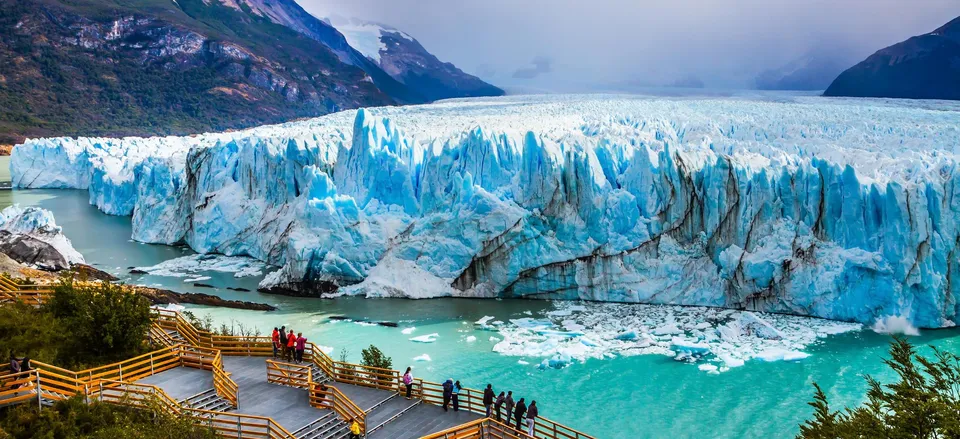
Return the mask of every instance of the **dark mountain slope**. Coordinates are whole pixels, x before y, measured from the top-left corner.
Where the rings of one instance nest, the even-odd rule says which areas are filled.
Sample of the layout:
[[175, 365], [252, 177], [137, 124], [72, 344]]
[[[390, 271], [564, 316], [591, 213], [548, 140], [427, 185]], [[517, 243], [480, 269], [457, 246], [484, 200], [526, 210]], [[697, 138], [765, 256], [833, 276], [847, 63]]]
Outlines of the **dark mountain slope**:
[[960, 16], [934, 31], [923, 35], [912, 37], [902, 42], [880, 50], [858, 64], [840, 74], [827, 89], [823, 95], [830, 96], [880, 97], [927, 99], [943, 99], [960, 100]]
[[236, 128], [319, 115], [345, 108], [391, 104], [397, 102], [379, 89], [362, 69], [344, 62], [327, 46], [244, 8], [199, 0], [147, 0], [125, 1], [101, 0], [3, 0], [0, 4], [0, 143], [18, 142], [25, 136], [74, 135], [137, 135], [180, 134]]

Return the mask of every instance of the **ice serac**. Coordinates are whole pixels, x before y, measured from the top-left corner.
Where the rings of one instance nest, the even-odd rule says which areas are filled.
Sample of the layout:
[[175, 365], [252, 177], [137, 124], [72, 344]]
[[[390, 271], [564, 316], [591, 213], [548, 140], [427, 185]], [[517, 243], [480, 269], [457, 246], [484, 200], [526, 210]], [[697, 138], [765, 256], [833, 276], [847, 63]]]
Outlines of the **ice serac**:
[[291, 294], [318, 295], [515, 297], [712, 306], [803, 315], [866, 323], [896, 315], [919, 327], [955, 326], [960, 309], [957, 280], [960, 207], [956, 144], [960, 144], [957, 108], [945, 103], [925, 104], [799, 97], [773, 102], [734, 98], [702, 100], [598, 96], [551, 96], [452, 101], [416, 107], [365, 109], [282, 125], [191, 138], [32, 140], [15, 149], [12, 170], [17, 187], [88, 187], [92, 202], [108, 213], [133, 215], [134, 238], [145, 242], [186, 243], [199, 252], [250, 256], [282, 268], [267, 275], [261, 287]]

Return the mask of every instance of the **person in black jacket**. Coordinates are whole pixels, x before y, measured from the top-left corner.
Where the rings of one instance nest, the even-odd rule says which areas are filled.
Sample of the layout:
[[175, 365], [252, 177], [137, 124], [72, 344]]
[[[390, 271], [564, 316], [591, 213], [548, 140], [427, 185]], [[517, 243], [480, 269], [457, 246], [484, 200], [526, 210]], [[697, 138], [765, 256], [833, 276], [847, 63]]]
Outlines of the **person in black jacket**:
[[452, 378], [450, 378], [442, 384], [443, 392], [443, 408], [445, 412], [448, 411], [448, 406], [451, 400], [452, 396], [453, 388], [454, 384]]
[[521, 398], [517, 404], [514, 413], [514, 418], [516, 422], [516, 430], [520, 431], [522, 428], [522, 422], [527, 408], [525, 403], [524, 398]]
[[501, 421], [501, 408], [505, 401], [505, 393], [501, 392], [499, 396], [496, 399], [495, 406], [496, 418], [498, 422]]
[[491, 417], [491, 411], [495, 396], [493, 389], [491, 384], [488, 384], [485, 390], [484, 389], [483, 401], [486, 411], [486, 417]]

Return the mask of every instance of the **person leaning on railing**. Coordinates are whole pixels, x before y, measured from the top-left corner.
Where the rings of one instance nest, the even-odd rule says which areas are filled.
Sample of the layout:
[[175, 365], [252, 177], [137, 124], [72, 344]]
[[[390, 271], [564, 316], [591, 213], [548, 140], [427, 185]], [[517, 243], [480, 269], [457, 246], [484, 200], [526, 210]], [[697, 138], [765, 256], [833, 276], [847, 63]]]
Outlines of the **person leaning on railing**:
[[535, 421], [538, 415], [538, 409], [536, 405], [536, 401], [534, 399], [530, 404], [530, 405], [527, 409], [527, 414], [526, 414], [528, 430], [528, 434], [532, 437], [534, 434]]

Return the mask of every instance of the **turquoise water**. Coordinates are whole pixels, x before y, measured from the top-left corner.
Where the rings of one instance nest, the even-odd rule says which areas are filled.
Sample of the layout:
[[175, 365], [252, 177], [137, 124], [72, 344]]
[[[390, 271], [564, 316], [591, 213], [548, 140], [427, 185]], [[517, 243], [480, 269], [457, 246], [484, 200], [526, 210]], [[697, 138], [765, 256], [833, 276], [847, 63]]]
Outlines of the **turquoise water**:
[[[451, 377], [477, 389], [491, 381], [497, 390], [510, 390], [524, 397], [537, 400], [542, 415], [602, 438], [787, 438], [797, 434], [797, 425], [809, 416], [813, 381], [820, 384], [836, 406], [858, 403], [865, 390], [864, 373], [890, 380], [892, 374], [881, 363], [890, 337], [866, 331], [833, 336], [805, 351], [813, 355], [801, 362], [752, 362], [716, 376], [667, 357], [651, 355], [587, 361], [562, 369], [541, 371], [535, 368], [539, 358], [508, 357], [492, 352], [494, 332], [476, 330], [471, 323], [488, 314], [502, 320], [551, 309], [552, 305], [544, 301], [443, 299], [417, 301], [393, 299], [305, 299], [226, 290], [227, 286], [255, 288], [259, 277], [236, 279], [231, 274], [211, 273], [208, 283], [221, 287], [215, 291], [191, 286], [178, 278], [127, 275], [127, 267], [149, 265], [193, 252], [188, 249], [130, 242], [130, 218], [105, 216], [88, 204], [86, 191], [32, 191], [0, 191], [0, 208], [13, 203], [42, 206], [54, 212], [58, 223], [90, 264], [122, 276], [127, 282], [161, 286], [181, 291], [213, 292], [226, 298], [266, 302], [279, 306], [278, 312], [263, 312], [197, 307], [191, 309], [201, 315], [208, 314], [219, 322], [239, 321], [267, 333], [273, 326], [286, 325], [302, 332], [313, 342], [334, 348], [333, 356], [338, 357], [341, 348], [348, 347], [348, 360], [358, 361], [360, 348], [374, 343], [393, 359], [395, 369], [413, 365], [417, 376], [436, 381]], [[925, 331], [912, 341], [960, 352], [960, 330]], [[401, 322], [398, 328], [329, 321], [326, 316], [343, 315], [362, 320]], [[441, 334], [434, 344], [411, 343], [410, 337], [432, 333]], [[429, 354], [431, 362], [414, 362], [413, 357]], [[402, 334], [403, 327], [416, 326], [412, 335]], [[471, 334], [478, 339], [471, 344], [465, 340]], [[517, 364], [523, 359], [531, 365]]]

